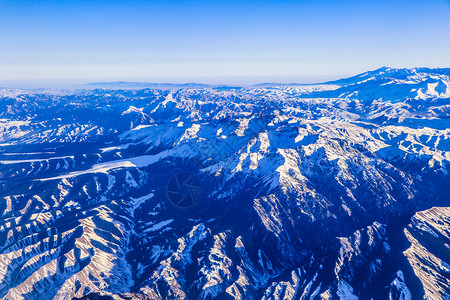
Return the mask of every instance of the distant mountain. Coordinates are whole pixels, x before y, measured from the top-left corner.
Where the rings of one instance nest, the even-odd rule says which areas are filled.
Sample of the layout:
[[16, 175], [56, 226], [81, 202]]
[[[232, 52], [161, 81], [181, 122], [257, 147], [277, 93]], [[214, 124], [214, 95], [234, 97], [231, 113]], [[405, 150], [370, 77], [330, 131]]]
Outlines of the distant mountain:
[[450, 113], [448, 69], [382, 69], [319, 85], [282, 85], [246, 87], [168, 88], [154, 87], [83, 89], [72, 91], [36, 91], [4, 90], [0, 94], [0, 299], [71, 299], [86, 297], [112, 299], [450, 299], [450, 205]]
[[139, 82], [135, 82], [117, 81], [115, 82], [98, 82], [85, 84], [77, 86], [81, 88], [94, 89], [102, 88], [107, 89], [141, 89], [145, 88], [156, 89], [170, 89], [191, 88], [208, 88], [213, 86], [211, 85], [199, 83], [185, 83], [181, 84], [167, 83], [159, 83]]
[[422, 76], [450, 76], [450, 68], [414, 68], [410, 69], [406, 68], [399, 69], [387, 67], [385, 66], [373, 71], [369, 71], [352, 77], [340, 79], [335, 81], [330, 81], [326, 84], [332, 84], [347, 85], [357, 83], [361, 83], [365, 81], [374, 81], [390, 79], [394, 79], [399, 80], [409, 78], [415, 78], [417, 79]]
[[392, 102], [398, 102], [418, 100], [417, 99], [435, 101], [441, 99], [449, 105], [450, 93], [450, 83], [449, 79], [450, 73], [450, 69], [433, 69], [425, 68], [403, 69], [396, 69], [384, 67], [377, 70], [364, 73], [356, 76], [329, 82], [325, 85], [335, 85], [339, 87], [335, 90], [321, 93], [317, 93], [312, 97], [322, 97], [329, 98], [333, 97], [353, 99], [361, 101], [365, 101], [384, 100]]

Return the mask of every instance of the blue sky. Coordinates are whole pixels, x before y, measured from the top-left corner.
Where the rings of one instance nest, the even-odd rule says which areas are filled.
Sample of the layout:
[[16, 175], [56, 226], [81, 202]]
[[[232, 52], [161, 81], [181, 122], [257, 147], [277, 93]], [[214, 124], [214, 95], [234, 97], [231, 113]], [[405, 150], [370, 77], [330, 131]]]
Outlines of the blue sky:
[[435, 67], [450, 67], [450, 0], [387, 1], [313, 0], [299, 1], [234, 1], [171, 1], [60, 1], [0, 0], [0, 83], [22, 82], [83, 82], [103, 80], [141, 80], [161, 82], [201, 81], [211, 83], [225, 83], [277, 81], [313, 82], [357, 73], [383, 66], [402, 67], [424, 66]]

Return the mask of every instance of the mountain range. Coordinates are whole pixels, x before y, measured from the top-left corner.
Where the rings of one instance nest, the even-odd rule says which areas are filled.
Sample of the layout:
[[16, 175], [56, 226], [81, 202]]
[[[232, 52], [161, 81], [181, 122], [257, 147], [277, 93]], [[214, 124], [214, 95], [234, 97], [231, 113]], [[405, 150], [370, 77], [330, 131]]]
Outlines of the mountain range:
[[197, 84], [155, 86], [142, 83], [100, 83], [73, 90], [26, 90], [5, 88], [0, 90], [0, 277], [0, 299], [450, 299], [450, 69], [396, 69], [384, 67], [357, 76], [315, 85], [269, 84], [247, 87], [220, 87]]

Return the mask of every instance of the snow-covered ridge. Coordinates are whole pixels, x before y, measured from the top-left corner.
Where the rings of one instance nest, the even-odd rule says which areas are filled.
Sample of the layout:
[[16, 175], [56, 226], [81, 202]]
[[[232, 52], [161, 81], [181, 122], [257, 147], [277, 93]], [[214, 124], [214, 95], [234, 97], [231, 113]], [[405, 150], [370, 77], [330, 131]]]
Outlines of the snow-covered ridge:
[[[450, 176], [450, 103], [448, 97], [448, 69], [382, 69], [339, 81], [318, 85], [266, 85], [242, 88], [207, 87], [158, 89], [99, 89], [58, 92], [46, 91], [7, 91], [0, 99], [0, 264], [0, 298], [25, 299], [32, 298], [69, 299], [95, 293], [125, 298], [178, 299], [368, 299], [372, 297], [383, 299], [434, 298], [445, 297], [449, 262], [445, 253], [448, 237], [448, 210], [446, 205]], [[168, 200], [169, 182], [179, 173], [189, 173], [200, 181], [201, 198], [194, 208], [179, 209]], [[410, 243], [406, 249], [400, 241]]]

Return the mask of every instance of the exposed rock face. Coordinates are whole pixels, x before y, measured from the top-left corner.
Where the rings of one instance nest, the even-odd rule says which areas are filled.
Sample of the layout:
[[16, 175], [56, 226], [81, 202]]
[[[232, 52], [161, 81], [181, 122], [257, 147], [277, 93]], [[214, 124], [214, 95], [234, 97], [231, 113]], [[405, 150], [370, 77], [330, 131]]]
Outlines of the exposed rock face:
[[[90, 295], [128, 299], [319, 299], [444, 299], [449, 297], [449, 212], [450, 152], [450, 85], [448, 69], [422, 69], [400, 70], [384, 68], [339, 81], [317, 86], [283, 86], [223, 89], [217, 88], [158, 90], [98, 90], [33, 92], [13, 90], [1, 91], [0, 108], [0, 297], [7, 299], [68, 299]], [[180, 173], [196, 178], [184, 182]], [[187, 200], [192, 200], [193, 207], [179, 205]]]
[[423, 284], [425, 295], [428, 299], [450, 299], [450, 207], [435, 207], [428, 210], [417, 213], [412, 217], [411, 222], [405, 230], [405, 234], [412, 245], [404, 252], [416, 275]]

